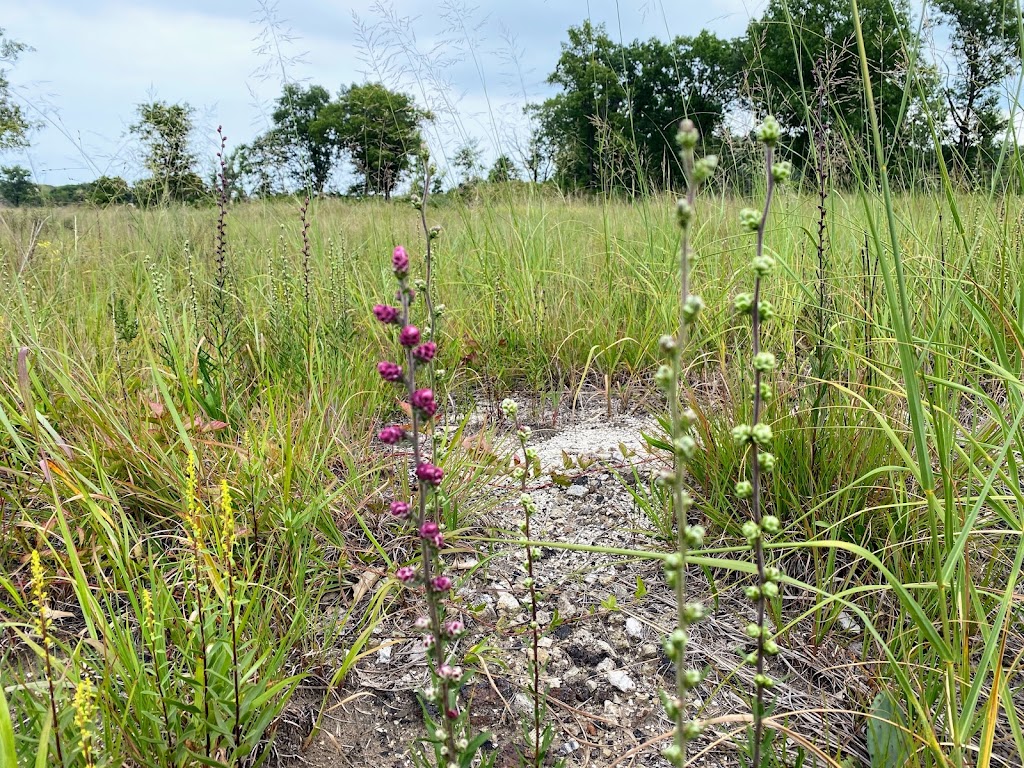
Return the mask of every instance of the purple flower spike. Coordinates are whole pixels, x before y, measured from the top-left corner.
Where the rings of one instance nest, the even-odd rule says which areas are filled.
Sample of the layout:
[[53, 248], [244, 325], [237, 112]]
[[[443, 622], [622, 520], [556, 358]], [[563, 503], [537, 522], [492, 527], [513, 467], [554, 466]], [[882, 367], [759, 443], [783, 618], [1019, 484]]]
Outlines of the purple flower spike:
[[392, 263], [393, 269], [397, 277], [402, 278], [408, 274], [409, 268], [409, 258], [407, 253], [403, 246], [400, 245], [395, 247], [392, 257]]
[[416, 469], [417, 478], [431, 486], [436, 487], [440, 485], [443, 477], [443, 473], [442, 469], [428, 462], [423, 462], [418, 465]]
[[382, 361], [377, 364], [377, 369], [380, 375], [385, 381], [394, 382], [400, 382], [402, 378], [402, 367], [390, 361]]
[[453, 638], [457, 637], [464, 633], [465, 627], [462, 621], [458, 620], [451, 620], [445, 624], [444, 629], [446, 635]]
[[420, 536], [424, 538], [431, 538], [437, 534], [440, 530], [438, 524], [435, 522], [428, 520], [421, 525], [419, 531]]
[[401, 441], [404, 436], [403, 430], [399, 427], [394, 425], [386, 427], [379, 432], [378, 437], [381, 441], [389, 445], [394, 445]]
[[416, 347], [413, 351], [413, 355], [416, 360], [422, 363], [429, 363], [435, 357], [437, 349], [436, 342], [428, 341]]
[[373, 312], [376, 318], [381, 322], [385, 324], [394, 324], [398, 322], [399, 316], [399, 310], [394, 306], [378, 304], [373, 307]]
[[424, 388], [415, 391], [412, 396], [411, 402], [414, 407], [421, 411], [428, 417], [432, 417], [437, 412], [437, 407], [432, 390], [428, 388]]
[[390, 505], [390, 514], [394, 517], [400, 519], [407, 519], [411, 512], [411, 508], [409, 504], [401, 501], [393, 501]]
[[414, 347], [420, 343], [421, 338], [421, 334], [418, 328], [412, 325], [407, 325], [400, 331], [399, 340], [400, 344], [405, 347]]
[[409, 566], [400, 567], [396, 572], [396, 578], [405, 583], [412, 581], [416, 576], [416, 570]]
[[442, 575], [434, 577], [431, 583], [432, 588], [436, 591], [442, 592], [451, 589], [452, 581], [449, 577]]

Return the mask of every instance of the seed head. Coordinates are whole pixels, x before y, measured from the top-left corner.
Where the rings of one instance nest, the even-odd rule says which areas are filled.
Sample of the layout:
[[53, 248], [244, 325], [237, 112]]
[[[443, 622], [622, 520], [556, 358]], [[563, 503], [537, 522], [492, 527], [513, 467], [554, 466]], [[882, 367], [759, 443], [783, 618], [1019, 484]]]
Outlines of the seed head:
[[768, 146], [775, 146], [778, 142], [781, 136], [781, 126], [778, 121], [774, 116], [768, 115], [755, 129], [755, 136], [758, 141]]
[[739, 218], [742, 229], [749, 232], [755, 232], [761, 227], [762, 216], [761, 212], [751, 208], [743, 208], [739, 214]]

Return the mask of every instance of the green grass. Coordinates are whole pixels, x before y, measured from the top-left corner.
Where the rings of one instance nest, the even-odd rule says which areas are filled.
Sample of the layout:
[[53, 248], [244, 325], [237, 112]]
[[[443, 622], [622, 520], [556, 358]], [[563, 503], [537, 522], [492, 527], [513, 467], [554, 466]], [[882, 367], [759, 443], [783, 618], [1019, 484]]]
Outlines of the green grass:
[[[101, 727], [94, 730], [103, 764], [182, 765], [210, 739], [215, 760], [231, 761], [258, 745], [302, 675], [325, 664], [343, 627], [360, 640], [331, 674], [338, 684], [391, 604], [396, 584], [385, 577], [329, 631], [322, 629], [367, 571], [385, 575], [403, 548], [380, 529], [383, 504], [402, 477], [372, 442], [375, 428], [399, 411], [373, 369], [390, 345], [369, 308], [393, 288], [386, 257], [399, 242], [418, 255], [418, 220], [411, 206], [327, 201], [313, 203], [308, 307], [296, 202], [240, 204], [228, 212], [227, 294], [214, 295], [213, 209], [6, 211], [4, 292], [0, 304], [0, 437], [2, 492], [0, 603], [7, 640], [0, 663], [22, 766], [61, 733], [66, 765], [79, 759], [72, 703], [76, 682], [87, 671], [98, 685]], [[795, 564], [788, 588], [808, 595], [819, 638], [829, 632], [840, 609], [854, 611], [869, 629], [866, 650], [878, 688], [901, 703], [917, 766], [984, 764], [994, 744], [1024, 760], [1019, 707], [1022, 639], [1019, 575], [1024, 552], [1020, 455], [1024, 455], [1022, 200], [1014, 197], [832, 194], [829, 200], [826, 334], [819, 336], [815, 198], [784, 190], [777, 196], [766, 240], [781, 267], [765, 287], [779, 317], [765, 328], [763, 345], [781, 360], [769, 410], [779, 464], [767, 502], [788, 528], [777, 555]], [[464, 407], [479, 393], [570, 391], [611, 378], [654, 411], [664, 407], [650, 392], [659, 336], [676, 325], [678, 231], [670, 198], [601, 202], [497, 188], [467, 202], [440, 199], [429, 211], [444, 232], [436, 244], [436, 294], [446, 306], [439, 366], [450, 371], [452, 395]], [[707, 305], [688, 347], [686, 376], [706, 450], [693, 467], [694, 492], [715, 544], [694, 557], [745, 572], [738, 528], [748, 515], [731, 497], [741, 461], [728, 430], [747, 415], [749, 329], [730, 312], [732, 296], [743, 289], [751, 246], [734, 222], [746, 199], [705, 196], [695, 231], [692, 285]], [[55, 623], [53, 650], [60, 721], [51, 723], [28, 584], [28, 552], [41, 553], [51, 607], [69, 614]], [[238, 645], [231, 647], [223, 564], [216, 553], [220, 480], [227, 479], [235, 505]], [[490, 468], [455, 450], [444, 461], [458, 523], [472, 528]], [[197, 498], [210, 523], [197, 569], [186, 536], [189, 452], [198, 456]], [[198, 623], [188, 621], [198, 593], [204, 598], [207, 668], [197, 669]], [[165, 646], [149, 648], [142, 589], [149, 590]], [[243, 678], [242, 740], [236, 744], [233, 665]], [[28, 262], [29, 218], [49, 215]], [[818, 343], [830, 352], [826, 377], [813, 367]]]

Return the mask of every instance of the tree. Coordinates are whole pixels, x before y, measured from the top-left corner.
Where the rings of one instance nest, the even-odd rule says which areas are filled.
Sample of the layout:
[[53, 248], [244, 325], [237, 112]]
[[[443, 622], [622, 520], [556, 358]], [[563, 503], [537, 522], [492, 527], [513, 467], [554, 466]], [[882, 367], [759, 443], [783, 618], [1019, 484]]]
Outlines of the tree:
[[[747, 106], [756, 113], [772, 112], [784, 126], [792, 153], [805, 159], [810, 151], [810, 128], [815, 100], [816, 70], [828, 65], [828, 105], [833, 115], [840, 120], [856, 143], [865, 147], [869, 130], [853, 16], [849, 0], [770, 0], [762, 17], [749, 23], [744, 50], [750, 79]], [[909, 88], [909, 59], [921, 54], [911, 27], [906, 0], [862, 0], [858, 4], [863, 32], [868, 69], [884, 140], [888, 146], [898, 146], [896, 129], [905, 127], [904, 97]]]
[[132, 198], [131, 189], [127, 181], [120, 177], [101, 176], [91, 184], [87, 197], [88, 201], [97, 206], [106, 206], [123, 204], [131, 202]]
[[0, 198], [9, 205], [16, 207], [37, 204], [41, 202], [39, 188], [31, 179], [31, 171], [21, 166], [6, 166], [0, 169]]
[[493, 183], [505, 183], [519, 179], [519, 173], [510, 157], [503, 154], [498, 157], [488, 174], [488, 182]]
[[205, 194], [205, 185], [195, 170], [197, 159], [191, 148], [194, 109], [189, 104], [170, 104], [159, 101], [137, 106], [139, 121], [130, 127], [129, 131], [140, 139], [146, 151], [145, 167], [152, 174], [151, 178], [140, 183], [137, 196], [143, 203], [180, 202], [194, 202]]
[[479, 147], [479, 141], [474, 138], [458, 149], [453, 156], [452, 166], [460, 172], [459, 188], [464, 188], [473, 185], [478, 180], [478, 174], [481, 168], [482, 151]]
[[1018, 30], [1019, 5], [999, 0], [936, 0], [935, 6], [947, 24], [954, 63], [943, 90], [955, 131], [956, 157], [962, 171], [977, 166], [981, 155], [991, 151], [994, 140], [1005, 127], [1006, 118], [1001, 110], [996, 86], [1021, 66], [1021, 54]]
[[[19, 104], [15, 103], [11, 91], [6, 69], [0, 68], [0, 151], [27, 145], [27, 134], [31, 127]], [[10, 39], [5, 34], [5, 30], [0, 27], [0, 64], [13, 64], [23, 52], [33, 50], [24, 44]]]
[[322, 86], [312, 85], [306, 88], [296, 84], [286, 84], [272, 117], [274, 122], [273, 136], [268, 139], [278, 148], [283, 149], [290, 166], [291, 175], [302, 186], [309, 187], [318, 195], [322, 194], [332, 172], [337, 151], [330, 140], [331, 134], [312, 130], [322, 111], [331, 101], [330, 93]]
[[379, 194], [388, 200], [404, 172], [410, 168], [412, 155], [419, 151], [422, 141], [419, 130], [420, 121], [430, 118], [427, 113], [417, 108], [411, 97], [388, 89], [379, 82], [343, 88], [337, 99], [323, 108], [311, 127], [311, 131], [340, 152], [346, 152], [363, 181], [359, 187], [363, 194]]

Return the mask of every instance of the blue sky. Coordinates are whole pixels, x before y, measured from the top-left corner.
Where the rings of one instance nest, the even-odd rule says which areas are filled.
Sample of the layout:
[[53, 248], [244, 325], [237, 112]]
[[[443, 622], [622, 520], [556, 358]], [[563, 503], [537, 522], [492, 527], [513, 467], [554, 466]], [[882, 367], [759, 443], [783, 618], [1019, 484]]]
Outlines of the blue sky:
[[[488, 159], [523, 142], [522, 104], [550, 93], [544, 81], [557, 59], [566, 28], [587, 19], [605, 23], [612, 37], [624, 40], [694, 34], [707, 27], [724, 36], [738, 35], [765, 0], [518, 0], [511, 2], [452, 0], [354, 0], [350, 2], [299, 0], [268, 5], [257, 0], [176, 0], [0, 0], [0, 21], [10, 37], [33, 46], [7, 75], [32, 118], [43, 122], [28, 150], [0, 154], [0, 163], [30, 166], [38, 182], [55, 184], [90, 180], [101, 174], [139, 176], [138, 149], [127, 134], [137, 104], [154, 98], [171, 102], [186, 101], [196, 108], [197, 149], [208, 166], [213, 158], [216, 125], [222, 124], [231, 144], [249, 140], [267, 127], [270, 107], [284, 80], [320, 84], [335, 92], [341, 85], [376, 78], [407, 91], [438, 114], [427, 138], [441, 160], [474, 136]], [[269, 11], [280, 20], [272, 31], [265, 21]]]

